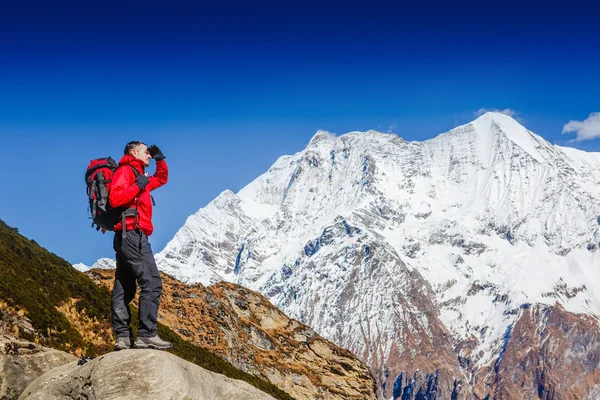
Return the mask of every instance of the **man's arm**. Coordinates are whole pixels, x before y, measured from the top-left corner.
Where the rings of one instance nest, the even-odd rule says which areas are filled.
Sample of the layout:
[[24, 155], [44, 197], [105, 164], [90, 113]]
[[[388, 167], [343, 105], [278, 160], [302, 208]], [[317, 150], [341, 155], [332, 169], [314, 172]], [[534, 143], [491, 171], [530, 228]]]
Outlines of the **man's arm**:
[[148, 190], [152, 191], [153, 190], [167, 183], [168, 179], [168, 168], [166, 163], [164, 159], [156, 162], [156, 170], [153, 176], [149, 177]]
[[167, 183], [168, 179], [168, 168], [166, 162], [164, 161], [165, 157], [161, 150], [155, 145], [151, 145], [148, 149], [149, 153], [156, 161], [156, 170], [154, 175], [149, 178], [149, 192]]
[[113, 176], [111, 188], [109, 195], [109, 203], [114, 208], [119, 207], [132, 202], [136, 196], [140, 193], [140, 188], [133, 178], [134, 172], [128, 167], [120, 167], [115, 172]]

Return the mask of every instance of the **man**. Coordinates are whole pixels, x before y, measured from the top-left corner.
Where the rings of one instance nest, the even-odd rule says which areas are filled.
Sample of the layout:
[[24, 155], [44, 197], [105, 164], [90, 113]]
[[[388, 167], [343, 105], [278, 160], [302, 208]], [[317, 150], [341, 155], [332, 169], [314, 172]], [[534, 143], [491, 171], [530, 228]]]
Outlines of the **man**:
[[[153, 145], [148, 148], [143, 142], [134, 141], [126, 145], [123, 158], [119, 161], [119, 168], [114, 172], [109, 198], [110, 205], [115, 208], [121, 207], [127, 210], [114, 228], [115, 233], [113, 245], [116, 255], [116, 265], [115, 280], [112, 295], [112, 324], [116, 337], [115, 351], [134, 347], [141, 348], [168, 349], [172, 344], [158, 337], [156, 324], [162, 289], [162, 283], [148, 238], [153, 233], [152, 216], [153, 199], [150, 194], [151, 191], [167, 183], [168, 173], [165, 157], [158, 147]], [[140, 284], [138, 336], [134, 344], [130, 324], [131, 317], [129, 305], [136, 293], [136, 281]], [[148, 177], [143, 170], [150, 165], [151, 158], [156, 159], [156, 173], [152, 176]], [[125, 229], [122, 228], [125, 220]]]

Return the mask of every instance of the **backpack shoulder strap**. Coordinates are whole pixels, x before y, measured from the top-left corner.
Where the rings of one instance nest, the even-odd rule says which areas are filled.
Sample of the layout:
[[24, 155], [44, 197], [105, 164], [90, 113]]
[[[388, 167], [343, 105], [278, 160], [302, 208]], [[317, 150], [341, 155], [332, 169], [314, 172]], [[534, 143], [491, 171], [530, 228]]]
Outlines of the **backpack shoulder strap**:
[[[131, 165], [129, 165], [133, 170], [136, 177], [140, 175], [141, 175], [137, 169]], [[152, 201], [153, 206], [156, 206], [156, 203], [153, 196], [152, 195], [150, 196]]]
[[[133, 170], [135, 177], [136, 177], [142, 174], [133, 166], [129, 164], [126, 164]], [[125, 167], [124, 166], [124, 165], [122, 165], [117, 168]]]
[[[138, 212], [137, 207], [135, 208], [129, 208], [125, 210], [121, 213], [122, 233], [122, 237], [124, 241], [127, 233], [126, 226], [126, 217], [130, 216], [135, 218], [137, 225]], [[136, 177], [142, 174], [133, 166], [129, 164], [128, 164], [131, 169], [133, 170], [134, 174]], [[141, 246], [141, 241], [140, 243], [140, 248]], [[139, 201], [138, 199], [138, 203], [139, 205]]]
[[142, 174], [140, 174], [140, 173], [134, 166], [130, 165], [129, 165], [132, 169], [136, 177]]

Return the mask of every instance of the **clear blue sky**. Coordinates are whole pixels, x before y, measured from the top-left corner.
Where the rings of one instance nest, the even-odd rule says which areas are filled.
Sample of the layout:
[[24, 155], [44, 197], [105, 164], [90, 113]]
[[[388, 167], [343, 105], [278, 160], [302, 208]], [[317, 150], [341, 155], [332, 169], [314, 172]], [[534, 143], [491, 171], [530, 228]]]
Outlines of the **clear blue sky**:
[[[104, 156], [120, 157], [125, 143], [133, 139], [159, 145], [167, 157], [171, 175], [169, 184], [156, 192], [154, 251], [160, 251], [190, 215], [226, 189], [237, 191], [266, 170], [279, 156], [301, 151], [319, 128], [340, 134], [354, 130], [391, 130], [408, 140], [422, 140], [472, 120], [478, 109], [514, 109], [527, 127], [553, 143], [567, 144], [576, 134], [561, 135], [562, 127], [571, 120], [583, 121], [592, 113], [600, 111], [600, 61], [598, 7], [572, 4], [540, 7], [507, 2], [466, 4], [386, 5], [363, 1], [361, 6], [279, 2], [214, 5], [147, 2], [137, 5], [106, 2], [70, 4], [62, 2], [26, 2], [0, 6], [0, 139], [3, 169], [0, 175], [0, 218], [68, 261], [90, 264], [100, 257], [113, 257], [111, 234], [102, 235], [89, 227], [83, 176], [89, 160]], [[600, 151], [600, 138], [571, 144], [585, 150]]]

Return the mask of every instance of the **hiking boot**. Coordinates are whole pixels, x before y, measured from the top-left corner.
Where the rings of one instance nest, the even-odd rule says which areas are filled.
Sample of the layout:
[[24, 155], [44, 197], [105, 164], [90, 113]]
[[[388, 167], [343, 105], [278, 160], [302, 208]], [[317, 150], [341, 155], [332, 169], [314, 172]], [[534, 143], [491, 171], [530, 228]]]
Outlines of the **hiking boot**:
[[135, 347], [143, 349], [146, 348], [165, 350], [171, 348], [172, 344], [162, 339], [158, 335], [151, 337], [138, 337], [135, 342]]
[[116, 351], [127, 349], [129, 349], [133, 346], [131, 346], [132, 342], [130, 337], [117, 337], [114, 349]]

